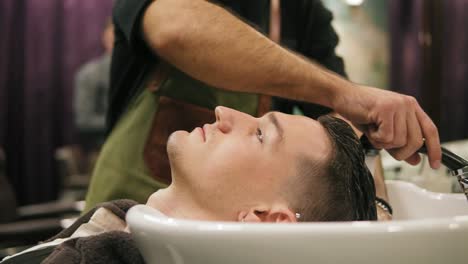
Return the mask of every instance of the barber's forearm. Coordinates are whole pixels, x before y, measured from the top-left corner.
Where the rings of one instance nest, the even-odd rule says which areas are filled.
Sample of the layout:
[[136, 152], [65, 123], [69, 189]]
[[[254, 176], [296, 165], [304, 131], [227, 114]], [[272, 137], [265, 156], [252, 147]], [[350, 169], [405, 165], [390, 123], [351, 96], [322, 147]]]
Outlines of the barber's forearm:
[[332, 107], [335, 96], [342, 89], [353, 84], [345, 80], [315, 64], [279, 46], [222, 8], [203, 0], [157, 0], [148, 9], [144, 17], [143, 28], [144, 38], [151, 48], [160, 56], [188, 74], [211, 85], [233, 91], [261, 93], [297, 100], [312, 102]]

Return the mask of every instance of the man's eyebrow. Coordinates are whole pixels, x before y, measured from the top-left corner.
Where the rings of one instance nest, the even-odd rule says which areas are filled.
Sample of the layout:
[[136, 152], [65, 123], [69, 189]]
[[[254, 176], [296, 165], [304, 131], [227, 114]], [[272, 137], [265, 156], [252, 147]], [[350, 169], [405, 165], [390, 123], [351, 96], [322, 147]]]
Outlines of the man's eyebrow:
[[283, 128], [279, 122], [275, 113], [269, 113], [267, 116], [268, 120], [272, 123], [275, 128], [278, 135], [278, 142], [282, 141], [284, 132]]

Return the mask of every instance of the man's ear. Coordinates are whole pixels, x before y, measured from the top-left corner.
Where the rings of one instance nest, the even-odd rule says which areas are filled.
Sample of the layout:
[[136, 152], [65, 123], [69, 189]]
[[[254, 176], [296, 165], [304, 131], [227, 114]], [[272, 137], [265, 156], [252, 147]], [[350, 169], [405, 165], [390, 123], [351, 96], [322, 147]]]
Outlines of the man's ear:
[[262, 208], [253, 208], [246, 212], [240, 212], [238, 216], [238, 221], [243, 222], [258, 222], [281, 223], [290, 223], [297, 222], [296, 214], [289, 209], [290, 208], [284, 207], [278, 207], [276, 208], [268, 208], [270, 209]]

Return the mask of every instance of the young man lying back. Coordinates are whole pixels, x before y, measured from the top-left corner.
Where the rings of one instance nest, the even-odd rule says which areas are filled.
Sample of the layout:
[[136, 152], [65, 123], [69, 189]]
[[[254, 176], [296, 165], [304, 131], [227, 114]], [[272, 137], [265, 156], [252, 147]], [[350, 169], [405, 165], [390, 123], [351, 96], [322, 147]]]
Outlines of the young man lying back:
[[[179, 131], [172, 134], [167, 143], [173, 181], [169, 187], [153, 194], [148, 201], [149, 205], [172, 217], [193, 219], [256, 222], [334, 221], [374, 220], [376, 216], [374, 187], [373, 180], [364, 162], [364, 155], [359, 141], [351, 128], [344, 121], [326, 115], [317, 121], [301, 116], [296, 116], [273, 112], [258, 119], [223, 106], [215, 109], [216, 119], [215, 124], [208, 124], [191, 132]], [[301, 216], [298, 220], [296, 214]]]
[[[229, 108], [216, 107], [216, 123], [205, 125], [190, 132], [178, 131], [172, 134], [167, 143], [173, 181], [169, 187], [158, 191], [149, 197], [147, 204], [170, 217], [201, 220], [252, 222], [344, 221], [377, 220], [376, 210], [374, 181], [365, 164], [363, 150], [356, 135], [348, 124], [341, 120], [330, 116], [322, 117], [317, 121], [301, 116], [295, 116], [272, 112], [260, 118], [256, 118]], [[111, 261], [135, 263], [143, 261], [132, 241], [124, 220], [126, 211], [135, 203], [128, 201], [119, 201], [108, 203], [82, 217], [73, 226], [59, 234], [56, 238], [75, 237], [59, 245], [44, 263], [68, 263], [107, 262]]]

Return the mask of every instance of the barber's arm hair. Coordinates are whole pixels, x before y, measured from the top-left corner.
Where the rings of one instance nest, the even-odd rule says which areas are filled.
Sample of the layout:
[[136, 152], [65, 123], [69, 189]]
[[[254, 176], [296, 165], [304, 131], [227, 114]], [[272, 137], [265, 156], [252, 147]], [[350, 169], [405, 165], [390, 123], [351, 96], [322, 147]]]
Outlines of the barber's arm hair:
[[204, 0], [157, 0], [150, 5], [144, 15], [142, 29], [143, 37], [151, 50], [170, 63], [193, 77], [213, 86], [233, 91], [258, 93], [312, 102], [331, 107], [334, 100], [343, 87], [354, 85], [320, 66], [278, 45], [221, 7]]

